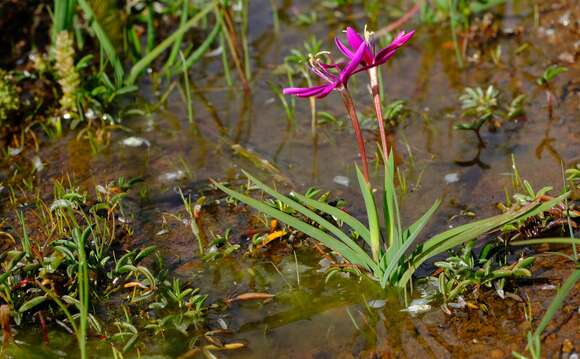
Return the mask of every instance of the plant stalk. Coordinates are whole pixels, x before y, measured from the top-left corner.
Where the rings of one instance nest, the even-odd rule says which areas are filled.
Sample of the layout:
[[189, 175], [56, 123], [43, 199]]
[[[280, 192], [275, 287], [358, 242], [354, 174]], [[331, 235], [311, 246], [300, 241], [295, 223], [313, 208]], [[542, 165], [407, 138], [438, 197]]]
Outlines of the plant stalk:
[[383, 116], [382, 111], [382, 107], [381, 100], [379, 83], [378, 78], [378, 72], [377, 67], [371, 67], [368, 71], [369, 76], [370, 80], [371, 90], [377, 119], [379, 127], [381, 141], [382, 151], [384, 156], [388, 156], [390, 148], [389, 147], [385, 129]]
[[342, 88], [339, 92], [342, 98], [349, 117], [350, 117], [355, 134], [359, 151], [360, 156], [363, 164], [363, 174], [366, 182], [370, 184], [369, 176], [368, 163], [364, 140], [360, 126], [359, 120], [356, 111], [354, 103], [350, 94], [346, 88]]

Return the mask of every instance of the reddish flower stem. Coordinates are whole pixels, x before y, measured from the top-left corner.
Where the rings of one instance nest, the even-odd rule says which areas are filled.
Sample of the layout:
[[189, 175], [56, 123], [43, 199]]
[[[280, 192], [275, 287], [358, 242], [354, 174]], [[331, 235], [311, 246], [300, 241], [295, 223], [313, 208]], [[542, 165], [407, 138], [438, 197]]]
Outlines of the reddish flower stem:
[[360, 156], [363, 164], [363, 174], [365, 179], [367, 183], [370, 183], [369, 176], [368, 161], [365, 146], [364, 140], [360, 126], [359, 120], [357, 115], [354, 103], [347, 89], [343, 88], [344, 89], [339, 90], [349, 117], [350, 117], [355, 134]]
[[382, 111], [382, 106], [380, 96], [378, 77], [378, 72], [377, 67], [371, 67], [368, 71], [373, 99], [375, 108], [376, 115], [379, 127], [381, 141], [383, 156], [387, 157], [389, 154], [390, 147], [387, 140]]

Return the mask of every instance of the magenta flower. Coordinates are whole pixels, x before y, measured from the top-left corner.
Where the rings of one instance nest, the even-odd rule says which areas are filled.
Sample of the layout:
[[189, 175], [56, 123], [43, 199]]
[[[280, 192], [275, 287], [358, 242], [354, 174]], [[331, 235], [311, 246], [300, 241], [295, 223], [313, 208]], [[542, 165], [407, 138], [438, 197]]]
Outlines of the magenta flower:
[[[399, 33], [391, 43], [391, 44], [375, 53], [374, 44], [369, 44], [367, 45], [362, 57], [361, 63], [363, 67], [355, 72], [363, 71], [369, 68], [381, 65], [385, 63], [395, 54], [397, 50], [408, 42], [414, 36], [415, 30], [406, 33], [403, 31]], [[364, 38], [351, 27], [347, 27], [346, 32], [346, 38], [350, 48], [345, 45], [337, 36], [335, 39], [335, 43], [338, 49], [348, 58], [352, 59], [354, 56], [353, 49], [358, 49], [362, 44], [367, 42]]]
[[325, 64], [316, 59], [311, 59], [310, 64], [311, 71], [326, 82], [326, 84], [318, 86], [304, 88], [296, 87], [291, 87], [282, 89], [284, 94], [294, 95], [298, 97], [310, 97], [314, 96], [318, 98], [322, 98], [326, 96], [335, 89], [342, 89], [347, 87], [348, 80], [356, 71], [362, 60], [365, 53], [369, 51], [367, 44], [364, 41], [358, 44], [355, 52], [351, 52], [349, 58], [349, 62], [345, 64], [341, 63]]

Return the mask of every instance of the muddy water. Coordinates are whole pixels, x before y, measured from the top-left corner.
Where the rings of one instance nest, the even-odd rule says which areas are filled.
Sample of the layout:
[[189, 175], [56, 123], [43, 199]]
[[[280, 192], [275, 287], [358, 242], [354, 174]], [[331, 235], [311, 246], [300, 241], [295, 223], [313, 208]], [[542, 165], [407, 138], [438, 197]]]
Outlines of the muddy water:
[[[347, 199], [353, 214], [363, 214], [356, 188], [353, 165], [358, 151], [338, 98], [333, 95], [318, 103], [319, 110], [329, 112], [345, 122], [343, 129], [331, 124], [320, 126], [316, 138], [311, 135], [307, 101], [297, 101], [296, 125], [290, 129], [282, 106], [270, 89], [268, 82], [285, 85], [285, 76], [274, 76], [272, 71], [293, 48], [298, 48], [314, 33], [328, 48], [337, 30], [354, 23], [360, 28], [367, 22], [378, 28], [387, 25], [391, 8], [387, 6], [369, 20], [360, 6], [341, 14], [307, 2], [283, 2], [280, 34], [273, 31], [268, 1], [251, 1], [249, 38], [252, 66], [252, 94], [245, 97], [234, 74], [234, 88], [226, 87], [219, 57], [206, 58], [191, 71], [195, 126], [188, 123], [186, 106], [178, 87], [170, 93], [164, 109], [123, 120], [130, 132], [114, 132], [112, 145], [94, 156], [87, 145], [70, 140], [49, 145], [39, 153], [45, 164], [44, 179], [69, 174], [86, 188], [123, 176], [142, 176], [148, 189], [145, 201], [136, 203], [136, 245], [157, 244], [174, 273], [200, 287], [212, 303], [232, 295], [247, 292], [269, 292], [278, 295], [271, 303], [240, 303], [209, 317], [213, 327], [222, 318], [233, 333], [227, 340], [245, 341], [249, 349], [223, 354], [234, 357], [282, 357], [295, 358], [368, 357], [375, 351], [386, 357], [424, 357], [477, 356], [492, 352], [498, 357], [510, 356], [511, 350], [523, 350], [526, 330], [522, 303], [498, 302], [493, 315], [469, 314], [464, 318], [449, 319], [437, 309], [416, 318], [404, 313], [397, 293], [382, 293], [368, 283], [336, 277], [326, 282], [316, 255], [307, 249], [297, 249], [296, 262], [292, 252], [270, 256], [230, 258], [207, 264], [199, 259], [197, 245], [188, 228], [170, 216], [184, 210], [175, 189], [177, 185], [195, 195], [208, 188], [208, 178], [234, 180], [242, 168], [271, 181], [274, 175], [233, 150], [232, 145], [239, 144], [279, 170], [275, 177], [287, 179], [278, 185], [303, 190], [313, 185], [332, 191], [334, 196]], [[494, 10], [500, 34], [484, 44], [479, 63], [468, 62], [462, 71], [456, 65], [449, 32], [436, 27], [417, 27], [416, 38], [383, 69], [386, 98], [406, 100], [410, 111], [394, 132], [411, 191], [402, 195], [402, 209], [407, 220], [426, 210], [437, 197], [445, 200], [428, 230], [432, 232], [467, 219], [447, 220], [464, 208], [481, 217], [496, 213], [495, 204], [503, 199], [503, 186], [510, 184], [511, 154], [515, 155], [522, 175], [536, 187], [561, 184], [561, 163], [568, 165], [580, 160], [579, 71], [576, 65], [560, 61], [567, 54], [577, 55], [578, 25], [564, 21], [573, 6], [559, 4], [541, 14], [539, 26], [534, 26], [532, 7], [528, 1], [510, 2]], [[475, 135], [451, 129], [460, 117], [459, 97], [466, 86], [487, 86], [492, 83], [501, 93], [501, 103], [508, 103], [519, 94], [527, 94], [526, 119], [506, 124], [495, 132], [482, 131], [486, 146], [480, 149]], [[16, 356], [56, 357], [76, 352], [74, 339], [54, 330], [49, 348], [39, 347], [36, 333], [18, 333], [19, 345], [11, 349]], [[233, 238], [240, 240], [249, 218], [234, 215], [222, 209], [205, 213], [206, 227], [218, 234], [233, 226]], [[536, 85], [535, 80], [551, 62], [566, 65], [571, 69], [555, 80], [551, 88], [557, 99], [551, 118], [548, 111], [545, 91]], [[146, 339], [150, 353], [174, 357], [186, 351], [186, 340], [158, 337]], [[370, 102], [362, 81], [364, 76], [352, 84], [361, 112], [370, 113]], [[140, 103], [155, 100], [167, 87], [143, 82]], [[290, 21], [299, 13], [305, 13], [320, 10], [318, 23], [302, 27]], [[131, 149], [120, 142], [131, 135], [146, 139], [150, 144]], [[93, 354], [105, 357], [110, 355], [109, 345], [95, 340]], [[544, 277], [558, 279], [570, 269], [563, 263], [561, 271], [543, 271]], [[499, 65], [492, 63], [490, 54], [498, 45], [503, 49]], [[567, 324], [569, 339], [579, 341], [573, 328], [578, 314]], [[544, 305], [554, 292], [535, 294]], [[364, 134], [371, 145], [379, 136], [369, 130]], [[371, 300], [386, 300], [378, 309], [367, 305]], [[348, 178], [348, 186], [335, 182], [336, 175]], [[380, 183], [380, 170], [372, 173], [375, 183]], [[447, 174], [459, 180], [449, 183], [444, 179]], [[578, 295], [569, 304], [578, 307]]]

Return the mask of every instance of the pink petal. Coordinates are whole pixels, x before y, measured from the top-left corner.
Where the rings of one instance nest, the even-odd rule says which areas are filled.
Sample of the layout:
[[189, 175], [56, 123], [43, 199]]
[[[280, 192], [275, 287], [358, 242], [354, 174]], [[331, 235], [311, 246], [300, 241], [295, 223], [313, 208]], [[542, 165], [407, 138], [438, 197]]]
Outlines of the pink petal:
[[413, 30], [408, 33], [406, 33], [403, 31], [394, 39], [393, 43], [395, 43], [399, 46], [401, 46], [405, 44], [407, 42], [414, 36], [415, 32], [415, 30]]
[[283, 91], [284, 94], [293, 95], [300, 97], [307, 97], [311, 96], [316, 95], [322, 91], [328, 85], [322, 85], [320, 86], [310, 87], [306, 88], [292, 87], [288, 88], [284, 88]]
[[352, 51], [345, 46], [338, 38], [339, 37], [335, 37], [335, 42], [336, 46], [341, 53], [345, 56], [349, 58], [351, 58], [353, 55]]
[[[351, 27], [348, 27], [346, 31], [346, 36], [349, 43], [352, 49], [358, 49], [361, 43], [366, 42], [364, 38]], [[368, 46], [363, 56], [363, 62], [367, 64], [372, 64], [374, 56], [372, 52], [370, 46]], [[349, 58], [351, 57], [353, 56], [349, 56]]]
[[331, 92], [335, 89], [338, 84], [339, 83], [334, 83], [326, 86], [326, 88], [317, 95], [316, 94], [316, 98], [320, 99], [325, 97]]
[[345, 64], [345, 62], [343, 61], [338, 61], [338, 62], [330, 64], [325, 63], [321, 62], [318, 63], [320, 66], [326, 70], [330, 69], [334, 69], [339, 68]]
[[368, 48], [367, 44], [363, 41], [358, 48], [351, 60], [347, 65], [340, 73], [339, 78], [344, 85], [348, 79], [361, 62], [362, 59], [365, 52]]
[[352, 49], [358, 49], [360, 45], [364, 42], [364, 38], [357, 33], [352, 27], [347, 27], [346, 32], [346, 37], [349, 44]]
[[375, 58], [375, 62], [379, 65], [384, 63], [390, 58], [394, 55], [397, 50], [408, 42], [414, 35], [415, 31], [414, 30], [408, 33], [402, 32], [386, 47], [382, 49], [376, 54]]

